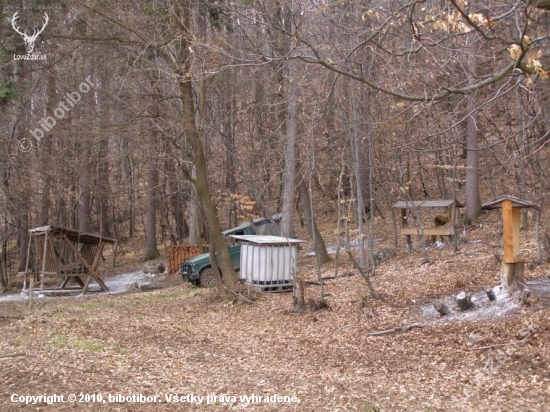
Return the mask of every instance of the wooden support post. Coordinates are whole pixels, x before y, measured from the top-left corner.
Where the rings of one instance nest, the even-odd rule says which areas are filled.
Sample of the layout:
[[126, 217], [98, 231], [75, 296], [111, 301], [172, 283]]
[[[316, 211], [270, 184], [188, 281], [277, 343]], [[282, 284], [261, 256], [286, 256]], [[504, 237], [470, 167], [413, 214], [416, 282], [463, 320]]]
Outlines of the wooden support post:
[[[109, 290], [103, 281], [92, 266], [89, 263], [81, 254], [78, 249], [74, 247], [70, 240], [68, 239], [66, 235], [63, 235], [63, 238], [66, 243], [73, 252], [75, 256], [84, 266], [88, 270], [88, 274], [86, 279], [82, 293], [84, 294], [86, 292], [89, 282], [93, 278], [97, 282], [103, 292], [108, 292]], [[101, 252], [102, 244], [98, 254], [98, 256]], [[95, 259], [98, 259], [97, 254]]]
[[502, 262], [501, 271], [501, 283], [506, 289], [507, 293], [512, 293], [520, 291], [524, 289], [524, 283], [523, 279], [525, 263], [522, 261], [519, 262], [511, 263]]
[[40, 288], [43, 289], [44, 284], [44, 280], [47, 267], [47, 261], [48, 241], [48, 234], [47, 232], [45, 233], [44, 246], [42, 262], [42, 271], [40, 275], [40, 279], [41, 283]]
[[521, 261], [521, 257], [518, 255], [519, 250], [520, 214], [522, 209], [518, 208], [513, 208], [511, 200], [503, 200], [502, 205], [503, 233], [504, 262], [509, 263], [515, 263]]
[[33, 236], [34, 235], [30, 234], [29, 239], [27, 251], [26, 262], [24, 275], [24, 279], [23, 290], [27, 289], [27, 276], [31, 273], [30, 266], [31, 246], [33, 243]]
[[101, 240], [95, 255], [92, 265], [93, 272], [89, 274], [84, 283], [82, 294], [86, 292], [90, 282], [91, 278], [90, 274], [91, 274], [99, 285], [102, 291], [108, 291], [107, 287], [99, 276], [96, 272], [104, 245], [104, 244]]
[[523, 285], [524, 263], [519, 253], [520, 222], [521, 208], [513, 208], [511, 200], [504, 200], [502, 203], [503, 225], [503, 235], [504, 257], [501, 269], [501, 283], [509, 294], [523, 289]]
[[501, 198], [487, 203], [483, 205], [484, 209], [502, 208], [503, 238], [504, 257], [501, 268], [501, 285], [510, 293], [524, 290], [524, 284], [523, 277], [525, 264], [520, 253], [520, 221], [522, 208], [533, 208], [540, 211], [540, 207], [530, 202], [511, 196], [505, 196]]
[[[401, 209], [401, 228], [405, 228], [408, 226], [407, 219], [407, 209]], [[408, 234], [406, 235], [406, 239], [408, 250], [412, 250], [412, 245], [411, 236], [412, 235]]]

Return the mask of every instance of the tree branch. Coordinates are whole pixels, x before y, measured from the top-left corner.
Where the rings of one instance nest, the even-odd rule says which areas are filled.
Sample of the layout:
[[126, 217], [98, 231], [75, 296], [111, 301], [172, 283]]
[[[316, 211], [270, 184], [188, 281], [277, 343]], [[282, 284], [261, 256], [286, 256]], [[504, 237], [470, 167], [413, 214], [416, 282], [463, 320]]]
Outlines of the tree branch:
[[369, 333], [368, 332], [366, 336], [380, 336], [397, 332], [408, 331], [414, 328], [419, 328], [423, 327], [423, 326], [417, 323], [415, 323], [410, 325], [402, 327], [398, 327], [381, 331], [373, 332]]

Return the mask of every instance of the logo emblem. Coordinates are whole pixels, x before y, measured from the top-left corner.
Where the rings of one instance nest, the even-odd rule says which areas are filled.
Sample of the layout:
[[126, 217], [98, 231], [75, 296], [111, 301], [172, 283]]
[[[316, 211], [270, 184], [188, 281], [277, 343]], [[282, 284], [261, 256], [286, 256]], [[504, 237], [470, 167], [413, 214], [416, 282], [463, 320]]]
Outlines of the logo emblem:
[[47, 13], [45, 13], [44, 23], [41, 29], [34, 30], [32, 35], [28, 35], [26, 31], [24, 32], [21, 31], [16, 24], [18, 17], [18, 11], [13, 15], [11, 23], [13, 28], [17, 33], [21, 35], [25, 43], [26, 50], [28, 55], [32, 54], [34, 49], [36, 39], [44, 30], [49, 20]]

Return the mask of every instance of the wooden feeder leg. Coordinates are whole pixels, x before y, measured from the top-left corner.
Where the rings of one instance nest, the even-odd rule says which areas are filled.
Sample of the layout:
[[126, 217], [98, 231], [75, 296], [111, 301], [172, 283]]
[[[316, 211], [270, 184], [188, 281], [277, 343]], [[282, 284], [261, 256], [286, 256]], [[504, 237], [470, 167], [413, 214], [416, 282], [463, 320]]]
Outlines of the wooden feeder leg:
[[[402, 209], [401, 212], [401, 227], [404, 228], [408, 226], [407, 219], [407, 209]], [[406, 241], [408, 250], [412, 250], [412, 244], [411, 235], [406, 235]]]
[[501, 283], [505, 288], [508, 293], [511, 293], [523, 290], [524, 288], [524, 283], [523, 279], [525, 262], [521, 261], [520, 262], [510, 263], [502, 262], [501, 273]]

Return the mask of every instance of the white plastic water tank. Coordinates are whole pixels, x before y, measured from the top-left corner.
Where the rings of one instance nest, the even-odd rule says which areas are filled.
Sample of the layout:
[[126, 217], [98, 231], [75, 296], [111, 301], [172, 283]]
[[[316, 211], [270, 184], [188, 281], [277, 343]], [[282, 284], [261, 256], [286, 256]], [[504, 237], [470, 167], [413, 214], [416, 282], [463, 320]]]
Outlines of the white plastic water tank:
[[304, 242], [303, 240], [291, 239], [277, 236], [251, 235], [236, 235], [231, 236], [241, 243], [241, 253], [239, 278], [248, 284], [254, 285], [263, 288], [269, 288], [287, 285], [291, 285], [296, 274], [297, 266], [297, 244]]

